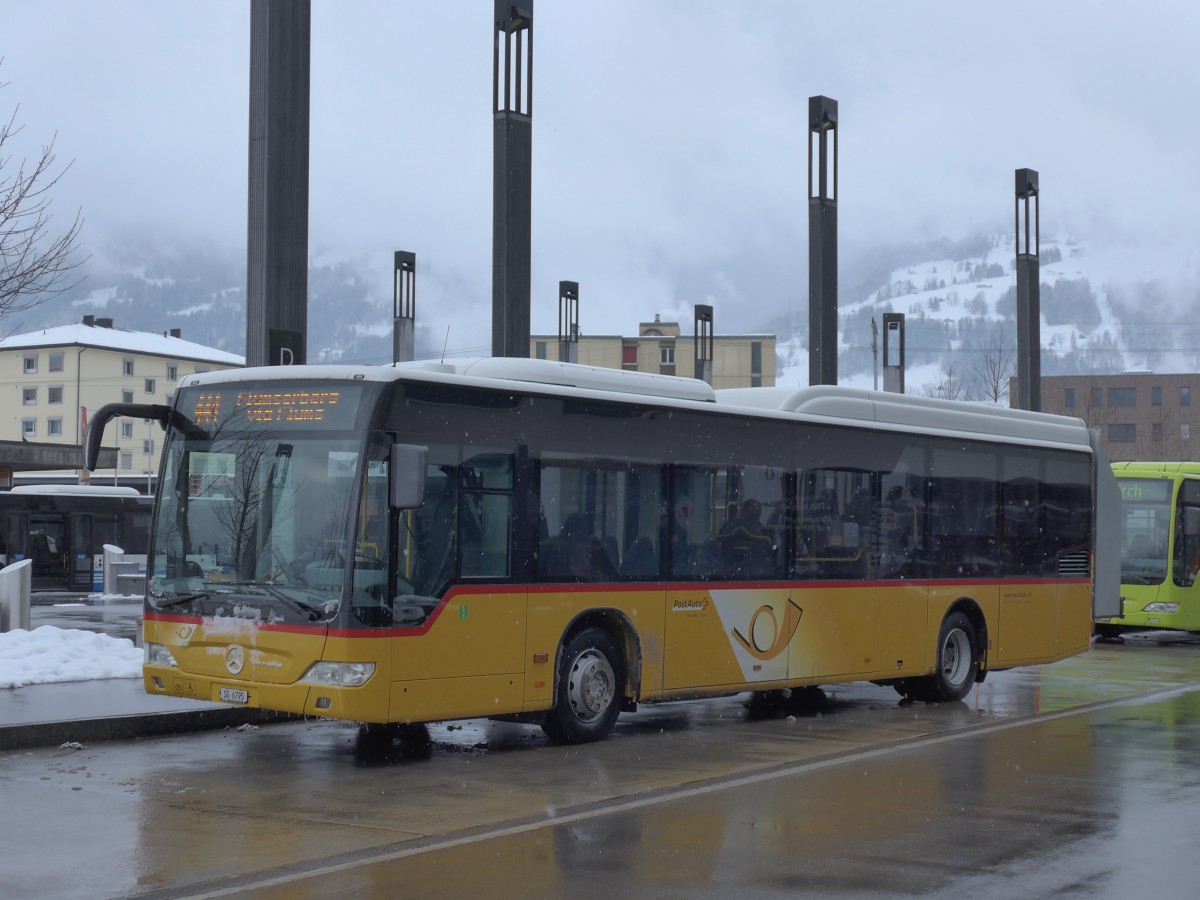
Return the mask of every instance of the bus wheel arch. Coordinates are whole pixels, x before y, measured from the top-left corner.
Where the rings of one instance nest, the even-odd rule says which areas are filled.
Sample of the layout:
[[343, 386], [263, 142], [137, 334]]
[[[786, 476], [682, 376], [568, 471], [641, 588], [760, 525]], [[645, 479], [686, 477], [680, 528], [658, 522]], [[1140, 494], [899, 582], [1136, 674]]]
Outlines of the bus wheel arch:
[[969, 598], [960, 598], [947, 611], [940, 625], [935, 649], [933, 674], [905, 679], [895, 684], [897, 691], [909, 699], [930, 702], [960, 701], [985, 674], [987, 641], [986, 620], [977, 604]]
[[542, 728], [558, 743], [584, 743], [601, 739], [608, 734], [627, 699], [632, 695], [640, 670], [640, 650], [632, 624], [620, 613], [611, 610], [590, 612], [579, 617], [565, 630], [556, 655], [553, 707], [546, 713]]

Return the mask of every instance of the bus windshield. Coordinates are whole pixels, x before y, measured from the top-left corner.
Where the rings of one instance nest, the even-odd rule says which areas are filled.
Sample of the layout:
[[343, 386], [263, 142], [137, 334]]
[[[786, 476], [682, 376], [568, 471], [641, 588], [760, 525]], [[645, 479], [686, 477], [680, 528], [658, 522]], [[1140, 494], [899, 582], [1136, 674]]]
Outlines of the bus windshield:
[[147, 596], [152, 608], [205, 615], [246, 617], [266, 622], [312, 623], [330, 620], [339, 610], [345, 573], [354, 560], [351, 528], [357, 492], [361, 440], [345, 432], [302, 423], [261, 420], [242, 414], [243, 408], [256, 409], [243, 398], [270, 396], [243, 390], [239, 396], [205, 393], [181, 396], [180, 408], [197, 427], [175, 434], [167, 450], [151, 557]]
[[1171, 530], [1171, 494], [1172, 482], [1168, 480], [1122, 478], [1120, 482], [1122, 497], [1122, 526], [1121, 583], [1126, 584], [1159, 584], [1165, 580], [1167, 573], [1168, 538]]

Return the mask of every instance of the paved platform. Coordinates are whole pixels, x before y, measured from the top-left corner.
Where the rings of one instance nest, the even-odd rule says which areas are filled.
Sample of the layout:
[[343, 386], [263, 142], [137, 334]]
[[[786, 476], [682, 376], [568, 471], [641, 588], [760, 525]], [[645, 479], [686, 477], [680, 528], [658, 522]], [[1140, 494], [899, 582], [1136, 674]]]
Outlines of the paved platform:
[[288, 720], [291, 716], [270, 711], [147, 695], [140, 679], [116, 678], [89, 681], [40, 684], [0, 690], [0, 752], [74, 742], [85, 744], [101, 741], [232, 727]]
[[[150, 695], [146, 694], [140, 678], [118, 678], [30, 685], [0, 690], [0, 752], [73, 742], [86, 743], [289, 720], [295, 717], [270, 711]], [[35, 595], [30, 610], [30, 628], [51, 625], [62, 628], [78, 628], [140, 641], [141, 603], [134, 600], [96, 600], [85, 595]]]

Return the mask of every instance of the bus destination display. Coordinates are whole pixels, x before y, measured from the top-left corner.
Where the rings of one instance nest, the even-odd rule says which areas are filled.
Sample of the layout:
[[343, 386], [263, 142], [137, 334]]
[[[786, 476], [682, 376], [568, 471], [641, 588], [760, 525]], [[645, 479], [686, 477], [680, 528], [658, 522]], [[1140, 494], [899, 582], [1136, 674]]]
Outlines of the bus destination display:
[[216, 388], [202, 388], [181, 397], [181, 412], [198, 425], [208, 428], [223, 426], [249, 428], [257, 426], [331, 428], [353, 428], [362, 390], [358, 385], [333, 388], [324, 385], [319, 389], [307, 389], [297, 386], [240, 386], [228, 385]]

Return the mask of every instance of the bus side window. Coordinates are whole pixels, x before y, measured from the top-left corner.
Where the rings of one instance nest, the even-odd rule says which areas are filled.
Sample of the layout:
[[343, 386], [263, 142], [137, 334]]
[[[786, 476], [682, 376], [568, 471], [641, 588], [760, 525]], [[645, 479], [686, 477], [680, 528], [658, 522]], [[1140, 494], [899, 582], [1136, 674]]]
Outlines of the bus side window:
[[594, 582], [651, 579], [659, 573], [658, 537], [661, 502], [661, 470], [653, 466], [623, 464], [562, 456], [542, 460], [538, 493], [542, 505], [539, 526], [538, 575], [544, 579]]
[[799, 515], [796, 532], [795, 569], [799, 576], [838, 579], [866, 577], [869, 566], [877, 563], [882, 551], [878, 545], [882, 514], [878, 500], [878, 479], [868, 472], [857, 470], [814, 469], [801, 472], [798, 477], [796, 505]]

